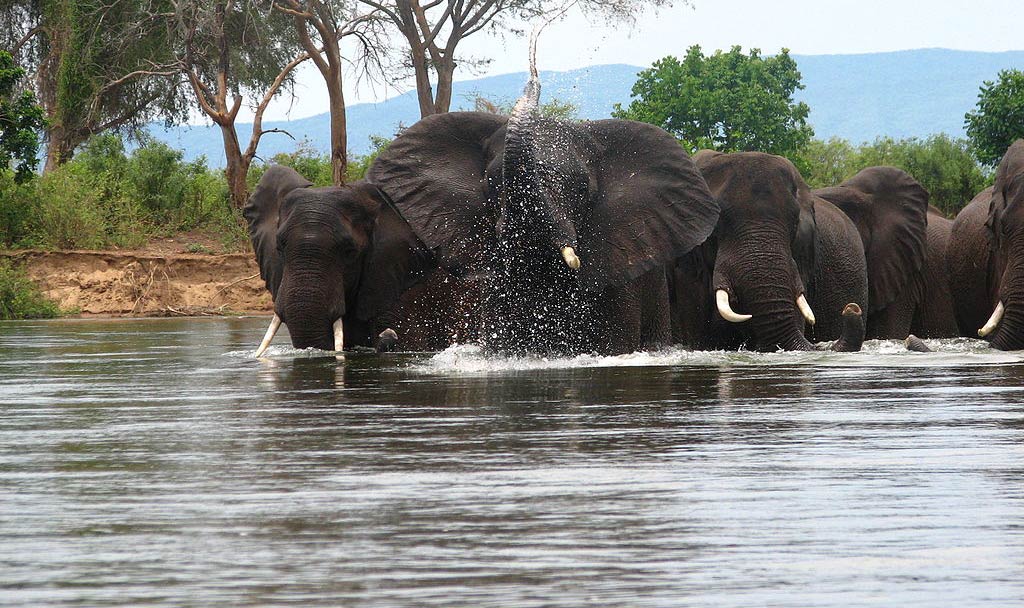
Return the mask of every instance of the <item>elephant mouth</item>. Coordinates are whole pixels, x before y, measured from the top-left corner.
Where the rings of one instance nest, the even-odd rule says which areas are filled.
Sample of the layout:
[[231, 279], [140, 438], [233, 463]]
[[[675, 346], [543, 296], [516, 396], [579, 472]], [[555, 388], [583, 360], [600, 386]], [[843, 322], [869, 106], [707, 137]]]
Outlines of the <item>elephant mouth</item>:
[[[343, 322], [340, 318], [331, 323], [329, 334], [306, 334], [301, 331], [291, 332], [292, 344], [294, 348], [314, 348], [327, 351], [343, 352], [345, 343]], [[254, 356], [258, 358], [265, 353], [283, 322], [280, 316], [275, 314], [272, 319], [263, 340], [257, 349]]]

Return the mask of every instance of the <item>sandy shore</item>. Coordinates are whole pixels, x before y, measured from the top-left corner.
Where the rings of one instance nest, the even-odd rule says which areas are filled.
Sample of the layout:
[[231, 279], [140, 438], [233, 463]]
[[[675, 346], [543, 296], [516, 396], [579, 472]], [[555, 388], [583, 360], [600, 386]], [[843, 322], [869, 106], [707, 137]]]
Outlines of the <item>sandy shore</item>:
[[59, 303], [62, 308], [77, 310], [81, 316], [147, 316], [233, 314], [263, 314], [272, 312], [271, 299], [261, 278], [252, 253], [198, 254], [140, 250], [124, 251], [19, 251], [0, 251], [0, 256], [24, 265], [28, 275], [41, 288], [45, 295]]

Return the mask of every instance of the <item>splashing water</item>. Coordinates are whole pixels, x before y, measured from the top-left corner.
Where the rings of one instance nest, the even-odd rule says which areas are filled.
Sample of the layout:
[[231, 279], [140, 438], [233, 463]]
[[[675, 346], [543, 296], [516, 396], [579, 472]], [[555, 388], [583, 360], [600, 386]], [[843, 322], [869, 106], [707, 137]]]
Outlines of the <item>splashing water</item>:
[[452, 346], [424, 361], [411, 364], [410, 369], [417, 372], [435, 374], [472, 374], [516, 371], [594, 367], [668, 366], [703, 367], [813, 366], [818, 367], [909, 367], [913, 368], [998, 365], [1024, 362], [1024, 352], [1005, 352], [992, 349], [984, 341], [962, 338], [924, 341], [934, 352], [924, 353], [908, 351], [901, 340], [877, 340], [865, 341], [862, 351], [854, 353], [839, 353], [828, 351], [782, 351], [771, 353], [744, 351], [692, 351], [677, 347], [648, 352], [638, 352], [612, 356], [585, 354], [569, 357], [524, 356], [509, 357], [489, 352], [477, 345], [465, 344]]

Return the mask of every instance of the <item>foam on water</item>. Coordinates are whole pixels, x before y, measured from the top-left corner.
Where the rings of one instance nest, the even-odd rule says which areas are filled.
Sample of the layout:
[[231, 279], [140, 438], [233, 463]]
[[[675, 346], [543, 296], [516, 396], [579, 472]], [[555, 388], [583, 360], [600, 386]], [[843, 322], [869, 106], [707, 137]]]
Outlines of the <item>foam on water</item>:
[[991, 349], [985, 341], [960, 338], [924, 341], [935, 352], [923, 353], [908, 351], [902, 341], [890, 340], [865, 341], [862, 351], [855, 353], [836, 353], [828, 351], [784, 351], [769, 353], [742, 351], [696, 351], [674, 348], [612, 356], [589, 354], [561, 358], [533, 356], [509, 357], [489, 353], [477, 345], [454, 345], [422, 362], [411, 364], [411, 370], [424, 373], [468, 374], [514, 371], [593, 367], [666, 366], [777, 366], [810, 365], [824, 367], [939, 367], [1011, 364], [1024, 362], [1024, 352], [1005, 352]]

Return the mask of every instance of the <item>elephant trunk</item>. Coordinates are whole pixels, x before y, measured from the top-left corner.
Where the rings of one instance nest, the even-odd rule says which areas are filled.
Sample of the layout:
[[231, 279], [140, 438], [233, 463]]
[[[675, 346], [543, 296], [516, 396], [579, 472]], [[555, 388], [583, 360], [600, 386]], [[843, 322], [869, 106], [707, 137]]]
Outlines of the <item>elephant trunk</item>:
[[735, 300], [734, 312], [750, 314], [753, 318], [743, 323], [743, 328], [752, 334], [754, 348], [765, 351], [782, 350], [814, 350], [813, 346], [804, 335], [804, 318], [797, 303], [803, 292], [792, 256], [787, 250], [772, 244], [779, 240], [756, 235], [741, 235], [732, 242], [743, 244], [738, 247], [730, 247], [730, 242], [720, 243], [714, 274], [715, 290], [721, 289], [729, 293], [731, 302]]
[[577, 233], [561, 202], [552, 201], [552, 194], [544, 184], [548, 182], [555, 182], [538, 160], [538, 146], [565, 146], [567, 142], [545, 142], [543, 135], [545, 125], [539, 118], [540, 81], [532, 57], [531, 75], [522, 95], [517, 101], [507, 124], [502, 169], [504, 195], [503, 216], [499, 222], [499, 233], [505, 243], [521, 249], [528, 243], [541, 248], [545, 254], [549, 251], [559, 256], [570, 269], [578, 270], [582, 263], [577, 252]]
[[1024, 263], [1016, 260], [1024, 260], [1024, 250], [1016, 251], [1024, 247], [1013, 247], [1008, 256], [1009, 262], [1004, 270], [999, 284], [998, 299], [991, 318], [984, 328], [984, 337], [988, 337], [992, 347], [1002, 350], [1017, 350], [1024, 349]]
[[332, 297], [328, 290], [332, 282], [320, 275], [289, 275], [286, 271], [286, 278], [282, 283], [275, 306], [275, 311], [288, 327], [292, 343], [295, 348], [314, 348], [328, 351], [335, 350], [337, 329], [334, 323], [344, 316], [344, 297]]

